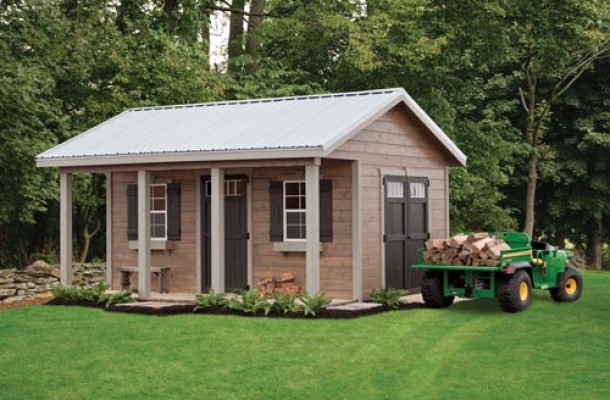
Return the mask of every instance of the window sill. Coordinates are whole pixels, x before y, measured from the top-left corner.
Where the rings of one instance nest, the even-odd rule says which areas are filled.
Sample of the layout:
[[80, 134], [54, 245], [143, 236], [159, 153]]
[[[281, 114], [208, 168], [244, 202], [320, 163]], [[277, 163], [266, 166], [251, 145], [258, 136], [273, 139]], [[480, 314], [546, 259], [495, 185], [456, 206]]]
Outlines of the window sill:
[[[306, 252], [306, 241], [286, 241], [284, 242], [273, 242], [273, 251], [278, 252]], [[320, 252], [322, 252], [322, 243], [319, 244]]]
[[[172, 250], [173, 248], [173, 241], [169, 240], [151, 240], [150, 243], [150, 249], [153, 250]], [[136, 240], [129, 240], [128, 245], [129, 250], [138, 250], [138, 241]]]

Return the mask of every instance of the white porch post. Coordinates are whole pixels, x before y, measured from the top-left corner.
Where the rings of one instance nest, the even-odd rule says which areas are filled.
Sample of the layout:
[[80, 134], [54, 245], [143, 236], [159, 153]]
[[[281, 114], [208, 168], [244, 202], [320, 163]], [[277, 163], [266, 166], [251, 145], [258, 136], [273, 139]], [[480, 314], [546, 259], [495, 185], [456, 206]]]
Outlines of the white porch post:
[[352, 275], [353, 297], [356, 300], [363, 301], [362, 285], [363, 283], [362, 264], [362, 252], [361, 247], [362, 243], [361, 202], [361, 162], [358, 160], [352, 161], [351, 176], [351, 187], [352, 221]]
[[212, 168], [211, 171], [211, 285], [216, 293], [224, 293], [225, 289], [225, 250], [224, 217], [224, 170], [220, 168]]
[[314, 295], [320, 291], [320, 245], [319, 234], [320, 230], [319, 225], [319, 160], [314, 165], [305, 166], [306, 216], [306, 290], [310, 295]]
[[143, 170], [139, 170], [138, 173], [138, 294], [140, 299], [146, 299], [150, 297], [150, 262], [151, 258], [150, 243], [150, 172]]
[[67, 286], [72, 284], [72, 174], [63, 172], [60, 172], [60, 280], [62, 285]]

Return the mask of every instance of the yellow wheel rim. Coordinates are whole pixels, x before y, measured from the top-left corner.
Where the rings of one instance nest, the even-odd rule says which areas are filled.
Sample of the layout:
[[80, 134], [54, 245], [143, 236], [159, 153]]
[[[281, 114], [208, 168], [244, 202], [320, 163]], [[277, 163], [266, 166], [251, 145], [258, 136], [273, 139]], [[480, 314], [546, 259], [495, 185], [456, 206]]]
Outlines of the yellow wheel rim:
[[577, 283], [575, 279], [574, 278], [570, 278], [566, 280], [565, 289], [565, 290], [568, 295], [572, 295], [576, 292], [577, 288]]
[[519, 294], [521, 301], [526, 301], [528, 297], [529, 289], [527, 283], [524, 281], [520, 283], [519, 290]]

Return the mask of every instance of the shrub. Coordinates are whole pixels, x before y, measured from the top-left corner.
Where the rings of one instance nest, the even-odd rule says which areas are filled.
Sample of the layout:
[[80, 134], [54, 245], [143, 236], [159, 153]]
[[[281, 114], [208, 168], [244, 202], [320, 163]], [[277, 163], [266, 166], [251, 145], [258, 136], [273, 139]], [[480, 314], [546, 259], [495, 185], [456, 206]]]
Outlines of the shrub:
[[381, 289], [374, 289], [371, 293], [371, 300], [376, 303], [380, 303], [391, 307], [395, 309], [399, 308], [400, 302], [400, 297], [407, 295], [408, 291], [402, 289], [386, 288]]
[[303, 312], [305, 316], [311, 315], [315, 317], [316, 313], [320, 311], [323, 307], [331, 303], [331, 298], [324, 293], [318, 293], [313, 296], [307, 294], [299, 296], [299, 299], [301, 303], [298, 307], [299, 310]]
[[271, 310], [271, 303], [266, 298], [261, 296], [261, 292], [256, 289], [250, 289], [252, 290], [241, 291], [239, 296], [235, 295], [228, 297], [227, 307], [239, 311], [246, 313], [255, 314], [259, 311], [264, 311], [266, 316]]
[[228, 303], [228, 297], [224, 294], [216, 294], [214, 289], [210, 289], [208, 294], [201, 295], [197, 295], [196, 298], [197, 305], [194, 309], [194, 311], [201, 309], [213, 308], [222, 307], [226, 307]]
[[271, 295], [274, 301], [271, 305], [271, 309], [276, 312], [286, 314], [290, 312], [297, 311], [298, 307], [296, 303], [297, 294], [284, 294], [279, 292], [275, 292]]
[[103, 305], [107, 308], [115, 304], [124, 303], [134, 301], [131, 291], [123, 291], [111, 294], [106, 294], [105, 292], [110, 286], [104, 282], [101, 282], [89, 288], [82, 287], [57, 285], [53, 286], [52, 291], [54, 298], [61, 303], [80, 302], [88, 302]]

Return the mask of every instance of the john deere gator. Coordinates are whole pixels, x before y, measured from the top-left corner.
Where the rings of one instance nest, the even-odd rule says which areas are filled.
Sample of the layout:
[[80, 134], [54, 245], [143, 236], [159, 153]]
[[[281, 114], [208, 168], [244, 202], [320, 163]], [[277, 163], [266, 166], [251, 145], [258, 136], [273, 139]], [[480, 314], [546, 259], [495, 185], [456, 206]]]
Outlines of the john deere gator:
[[512, 248], [501, 252], [499, 266], [462, 266], [424, 263], [424, 247], [419, 250], [418, 263], [411, 267], [425, 270], [421, 288], [424, 301], [429, 307], [436, 308], [447, 307], [454, 303], [455, 296], [474, 299], [497, 298], [501, 309], [507, 312], [517, 312], [528, 308], [532, 300], [532, 289], [548, 290], [552, 298], [558, 302], [576, 301], [581, 295], [583, 288], [582, 278], [578, 270], [568, 265], [568, 261], [571, 256], [570, 252], [558, 249], [544, 242], [530, 241], [528, 234], [517, 232], [493, 232], [492, 235], [505, 241]]

